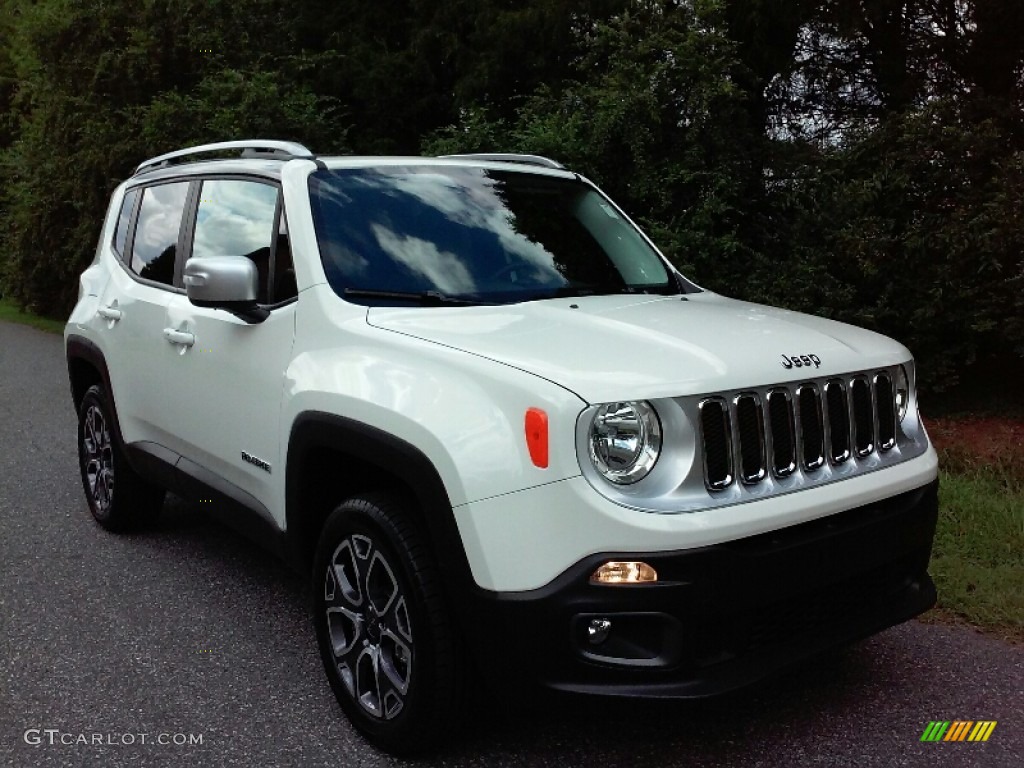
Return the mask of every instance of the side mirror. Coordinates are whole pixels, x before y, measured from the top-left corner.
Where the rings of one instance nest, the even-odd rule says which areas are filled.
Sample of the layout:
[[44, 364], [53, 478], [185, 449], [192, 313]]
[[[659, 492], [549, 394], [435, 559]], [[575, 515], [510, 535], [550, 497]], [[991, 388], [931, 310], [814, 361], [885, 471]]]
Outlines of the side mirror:
[[258, 273], [255, 264], [246, 257], [193, 257], [185, 263], [183, 280], [188, 298], [195, 306], [224, 309], [249, 323], [260, 323], [270, 315], [267, 310], [258, 306], [257, 300], [258, 288]]

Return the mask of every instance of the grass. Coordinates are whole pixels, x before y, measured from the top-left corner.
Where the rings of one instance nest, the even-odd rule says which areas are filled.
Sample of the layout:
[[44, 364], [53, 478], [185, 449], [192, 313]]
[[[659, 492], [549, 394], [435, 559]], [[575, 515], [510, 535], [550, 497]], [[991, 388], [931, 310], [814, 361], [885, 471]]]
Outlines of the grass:
[[999, 480], [983, 474], [967, 475], [943, 472], [940, 482], [940, 513], [930, 570], [936, 583], [939, 595], [937, 618], [963, 621], [1015, 641], [1024, 642], [1024, 491], [1011, 488]]
[[925, 619], [972, 625], [1012, 641], [1024, 644], [1024, 473], [1022, 452], [1018, 446], [1007, 446], [1008, 450], [997, 458], [980, 459], [976, 454], [957, 448], [940, 448], [940, 511], [930, 570], [938, 589], [938, 608]]
[[0, 298], [0, 320], [28, 325], [47, 332], [62, 334], [66, 322], [42, 317], [19, 309], [15, 303], [7, 299]]

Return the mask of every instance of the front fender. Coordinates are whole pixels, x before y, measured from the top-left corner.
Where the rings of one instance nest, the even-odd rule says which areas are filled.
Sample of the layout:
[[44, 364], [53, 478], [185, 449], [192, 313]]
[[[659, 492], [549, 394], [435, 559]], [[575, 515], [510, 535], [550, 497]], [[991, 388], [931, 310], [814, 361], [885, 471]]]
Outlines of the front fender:
[[[297, 338], [305, 341], [292, 360], [286, 375], [283, 425], [287, 431], [300, 413], [317, 411], [347, 417], [406, 442], [422, 451], [438, 472], [453, 507], [471, 502], [580, 475], [574, 438], [577, 417], [586, 404], [568, 390], [538, 376], [452, 348], [366, 325], [364, 308], [343, 304], [326, 285], [319, 287], [331, 296], [310, 296], [313, 301], [300, 302]], [[525, 415], [528, 408], [540, 408], [549, 415], [549, 467], [539, 468], [531, 462], [525, 438]], [[304, 312], [311, 305], [320, 305], [321, 312]]]

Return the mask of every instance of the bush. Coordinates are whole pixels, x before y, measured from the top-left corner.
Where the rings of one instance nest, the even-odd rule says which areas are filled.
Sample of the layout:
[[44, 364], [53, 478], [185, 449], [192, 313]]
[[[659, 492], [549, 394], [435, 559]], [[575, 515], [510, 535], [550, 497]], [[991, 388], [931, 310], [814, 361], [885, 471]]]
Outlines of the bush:
[[[111, 4], [60, 0], [23, 7], [11, 56], [23, 86], [14, 102], [20, 116], [17, 140], [0, 154], [0, 165], [5, 177], [0, 204], [5, 223], [0, 235], [0, 292], [31, 311], [55, 317], [68, 315], [77, 294], [78, 275], [91, 260], [111, 190], [145, 158], [186, 145], [251, 136], [305, 139], [326, 150], [344, 148], [344, 130], [335, 126], [336, 106], [330, 98], [315, 96], [289, 68], [292, 50], [285, 36], [276, 40], [273, 2], [250, 0], [241, 4], [201, 3], [182, 18], [174, 18], [174, 3]], [[239, 15], [247, 19], [252, 26], [238, 27]], [[166, 34], [173, 18], [177, 35]], [[255, 39], [249, 29], [258, 30], [264, 39]]]

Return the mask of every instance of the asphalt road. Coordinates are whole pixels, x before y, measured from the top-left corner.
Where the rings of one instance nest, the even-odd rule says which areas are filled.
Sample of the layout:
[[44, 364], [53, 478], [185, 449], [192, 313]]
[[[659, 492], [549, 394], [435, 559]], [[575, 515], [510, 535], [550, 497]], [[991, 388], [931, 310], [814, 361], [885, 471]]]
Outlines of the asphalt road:
[[[403, 764], [368, 748], [344, 721], [331, 695], [315, 649], [306, 583], [264, 553], [176, 499], [168, 499], [162, 524], [155, 531], [128, 536], [109, 535], [92, 522], [83, 497], [75, 457], [75, 428], [60, 337], [0, 322], [0, 766], [374, 766]], [[667, 766], [985, 766], [1024, 766], [1024, 650], [964, 629], [910, 623], [750, 690], [714, 702], [653, 704], [576, 702], [514, 712], [498, 701], [460, 742], [428, 765], [442, 766], [628, 766], [644, 768]], [[997, 720], [988, 743], [921, 743], [919, 739], [929, 720]]]

